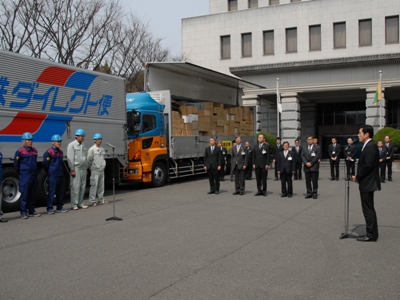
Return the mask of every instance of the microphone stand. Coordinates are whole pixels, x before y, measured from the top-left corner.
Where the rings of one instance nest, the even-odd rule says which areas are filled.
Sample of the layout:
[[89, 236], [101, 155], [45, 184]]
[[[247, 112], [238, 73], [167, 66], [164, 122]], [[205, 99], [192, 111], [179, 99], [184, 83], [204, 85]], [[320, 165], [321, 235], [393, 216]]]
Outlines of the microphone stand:
[[[347, 189], [345, 189], [344, 208], [345, 224], [344, 229], [344, 233], [341, 234], [339, 238], [339, 239], [350, 238], [357, 238], [358, 236], [353, 234], [351, 230], [351, 232], [349, 232], [349, 205], [350, 185], [350, 180], [348, 176], [347, 175], [347, 180], [344, 181], [347, 182]], [[345, 166], [344, 164], [345, 171], [344, 173], [348, 175], [346, 171], [346, 159], [345, 161]]]
[[122, 218], [116, 217], [115, 214], [115, 180], [114, 163], [115, 159], [114, 158], [114, 153], [115, 147], [112, 145], [108, 143], [107, 144], [108, 146], [112, 148], [113, 154], [112, 166], [113, 172], [113, 216], [109, 218], [106, 219], [106, 221], [114, 220], [118, 221], [122, 221]]

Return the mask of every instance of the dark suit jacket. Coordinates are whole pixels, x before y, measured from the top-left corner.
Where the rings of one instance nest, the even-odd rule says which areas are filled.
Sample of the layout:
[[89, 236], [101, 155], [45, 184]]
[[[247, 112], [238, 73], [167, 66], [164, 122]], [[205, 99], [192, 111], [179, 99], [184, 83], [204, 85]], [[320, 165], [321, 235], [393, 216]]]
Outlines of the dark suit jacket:
[[[310, 153], [308, 150], [308, 145], [303, 148], [302, 155], [302, 160], [304, 164], [304, 171], [306, 172], [310, 171], [314, 172], [319, 170], [319, 163], [318, 161], [321, 157], [321, 151], [319, 146], [314, 144], [313, 144]], [[311, 167], [307, 167], [306, 165], [307, 161], [311, 163]]]
[[238, 168], [239, 169], [243, 169], [243, 166], [247, 166], [248, 162], [248, 155], [246, 149], [246, 147], [242, 144], [238, 152], [237, 150], [237, 146], [232, 146], [231, 151], [231, 168], [233, 170], [237, 164]]
[[359, 183], [359, 188], [360, 192], [372, 192], [381, 189], [381, 184], [379, 176], [379, 151], [376, 143], [371, 139], [365, 146], [360, 155], [358, 163], [357, 172], [356, 178]]
[[273, 151], [273, 155], [275, 160], [279, 159], [278, 158], [278, 156], [279, 152], [283, 150], [283, 147], [281, 143], [279, 148], [277, 145], [274, 146]]
[[277, 169], [281, 174], [285, 172], [287, 173], [291, 173], [296, 170], [296, 154], [289, 150], [285, 159], [284, 153], [284, 149], [283, 151], [279, 153], [278, 162], [277, 167], [278, 165], [278, 169]]
[[[328, 153], [330, 158], [335, 157], [340, 158], [341, 148], [341, 147], [337, 142], [334, 149], [333, 144], [330, 144], [328, 147]], [[334, 154], [332, 153], [335, 152]]]
[[386, 143], [384, 143], [384, 147], [385, 146], [387, 150], [387, 157], [391, 157], [390, 161], [391, 160], [392, 160], [395, 158], [393, 157], [394, 153], [394, 146], [392, 142], [389, 142], [389, 147], [387, 147], [386, 146]]
[[228, 153], [226, 148], [222, 147], [220, 148], [221, 150], [221, 167], [223, 164], [224, 166], [226, 162], [226, 158]]
[[357, 152], [357, 148], [355, 144], [350, 144], [352, 145], [347, 145], [344, 150], [344, 153], [346, 158], [350, 158], [354, 160], [356, 156]]
[[[379, 155], [379, 159], [383, 159], [382, 163], [384, 163], [386, 160], [387, 154], [387, 150], [385, 146], [383, 146], [382, 149], [381, 153]], [[379, 146], [378, 148], [378, 154], [379, 152]]]
[[297, 152], [296, 147], [297, 146], [293, 146], [292, 149], [292, 151], [294, 154], [296, 158], [296, 164], [298, 165], [300, 164], [301, 166], [302, 159], [301, 157], [303, 149], [302, 146], [299, 145], [299, 152]]
[[212, 154], [211, 151], [211, 146], [208, 146], [205, 150], [205, 158], [204, 165], [205, 165], [207, 169], [217, 169], [219, 165], [220, 167], [221, 165], [222, 159], [221, 157], [222, 153], [220, 148], [216, 146], [214, 146], [214, 150]]
[[246, 150], [248, 154], [248, 159], [250, 163], [252, 161], [253, 153], [253, 147], [249, 146], [250, 147], [246, 147]]
[[259, 148], [259, 144], [255, 145], [253, 149], [254, 149], [253, 152], [252, 164], [257, 168], [257, 167], [261, 168], [265, 168], [266, 165], [269, 165], [270, 161], [270, 153], [269, 144], [265, 143], [264, 142], [261, 149]]

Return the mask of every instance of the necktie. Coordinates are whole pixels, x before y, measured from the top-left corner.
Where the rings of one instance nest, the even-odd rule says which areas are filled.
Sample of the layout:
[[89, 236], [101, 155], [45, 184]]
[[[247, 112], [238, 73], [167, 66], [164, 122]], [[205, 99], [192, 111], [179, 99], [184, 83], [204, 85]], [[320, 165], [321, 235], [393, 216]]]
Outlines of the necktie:
[[287, 154], [287, 150], [283, 151], [285, 152], [284, 155], [286, 159]]
[[239, 152], [240, 146], [241, 145], [237, 145], [237, 152]]
[[308, 151], [311, 151], [311, 146], [308, 146]]
[[389, 147], [389, 143], [386, 143], [386, 147], [388, 148]]
[[379, 148], [380, 156], [382, 153], [382, 148]]
[[211, 155], [213, 153], [214, 147], [213, 145], [211, 148]]
[[336, 148], [336, 144], [333, 144], [333, 148], [335, 149]]

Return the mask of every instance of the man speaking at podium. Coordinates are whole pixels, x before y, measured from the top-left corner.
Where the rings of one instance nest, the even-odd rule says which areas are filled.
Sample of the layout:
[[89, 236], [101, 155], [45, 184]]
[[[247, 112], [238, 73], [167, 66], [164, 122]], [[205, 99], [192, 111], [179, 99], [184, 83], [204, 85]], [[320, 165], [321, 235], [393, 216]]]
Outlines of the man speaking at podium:
[[379, 151], [377, 145], [372, 139], [374, 134], [373, 129], [370, 125], [364, 125], [359, 129], [358, 140], [364, 144], [360, 156], [357, 169], [357, 175], [352, 177], [354, 182], [359, 183], [359, 188], [362, 207], [363, 212], [366, 223], [366, 235], [358, 237], [356, 241], [369, 242], [376, 242], [378, 238], [378, 226], [376, 212], [374, 206], [374, 192], [381, 189], [381, 185], [379, 175]]

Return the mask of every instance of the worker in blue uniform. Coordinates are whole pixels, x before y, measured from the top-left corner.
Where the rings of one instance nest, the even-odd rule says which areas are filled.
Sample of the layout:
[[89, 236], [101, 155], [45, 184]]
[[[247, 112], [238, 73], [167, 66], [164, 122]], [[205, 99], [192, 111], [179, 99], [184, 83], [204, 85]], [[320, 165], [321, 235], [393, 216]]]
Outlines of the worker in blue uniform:
[[68, 210], [63, 207], [64, 192], [64, 188], [63, 159], [63, 151], [60, 149], [62, 140], [59, 134], [54, 134], [51, 139], [52, 147], [45, 152], [43, 156], [43, 167], [47, 174], [48, 193], [47, 202], [47, 214], [54, 214], [54, 200], [55, 198], [56, 212], [63, 213], [68, 212]]
[[2, 166], [2, 154], [0, 151], [0, 222], [7, 222], [9, 221], [3, 218], [3, 213], [1, 208], [2, 202], [2, 182], [3, 176], [2, 178], [3, 173]]
[[14, 156], [14, 167], [19, 175], [19, 190], [21, 194], [20, 199], [20, 208], [21, 218], [26, 219], [29, 217], [38, 217], [42, 215], [35, 211], [37, 191], [37, 159], [38, 153], [36, 149], [32, 147], [33, 141], [33, 135], [29, 132], [25, 132], [22, 136], [23, 147], [19, 148], [16, 152]]

